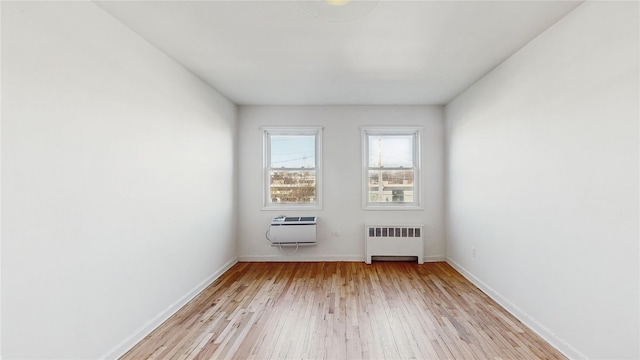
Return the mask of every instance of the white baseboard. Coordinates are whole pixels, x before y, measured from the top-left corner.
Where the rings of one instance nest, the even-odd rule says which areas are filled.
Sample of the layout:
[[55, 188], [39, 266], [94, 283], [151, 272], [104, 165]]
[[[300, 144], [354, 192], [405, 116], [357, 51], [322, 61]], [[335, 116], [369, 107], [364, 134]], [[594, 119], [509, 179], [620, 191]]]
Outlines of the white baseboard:
[[101, 359], [117, 359], [123, 355], [165, 321], [173, 315], [180, 309], [217, 279], [239, 261], [237, 258], [234, 258], [222, 266], [222, 267], [184, 295], [166, 309], [155, 316], [119, 344], [105, 354]]
[[[364, 262], [365, 258], [363, 255], [342, 256], [334, 255], [317, 256], [275, 255], [255, 255], [253, 256], [242, 256], [238, 257], [238, 262]], [[423, 258], [425, 262], [439, 262], [447, 260], [445, 256], [427, 256]]]
[[438, 255], [440, 256], [427, 256], [423, 257], [424, 262], [441, 262], [446, 261], [446, 257], [442, 255]]
[[486, 284], [455, 261], [449, 257], [446, 257], [446, 262], [448, 263], [466, 278], [521, 322], [535, 333], [546, 341], [569, 359], [586, 359], [587, 357], [551, 331], [505, 297]]
[[364, 256], [343, 256], [331, 255], [315, 256], [285, 255], [256, 255], [252, 256], [242, 256], [238, 257], [238, 262], [364, 262]]

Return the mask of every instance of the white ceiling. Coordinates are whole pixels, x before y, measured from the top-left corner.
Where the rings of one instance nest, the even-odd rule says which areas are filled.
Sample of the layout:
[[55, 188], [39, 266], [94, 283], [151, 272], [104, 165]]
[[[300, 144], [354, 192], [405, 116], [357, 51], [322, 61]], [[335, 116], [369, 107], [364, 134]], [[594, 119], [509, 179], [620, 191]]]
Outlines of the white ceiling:
[[[237, 104], [329, 105], [334, 104], [445, 104], [580, 4], [576, 1], [381, 1], [367, 14], [351, 21], [327, 21], [311, 15], [298, 1], [98, 1], [97, 4]], [[347, 5], [332, 10], [349, 9]]]

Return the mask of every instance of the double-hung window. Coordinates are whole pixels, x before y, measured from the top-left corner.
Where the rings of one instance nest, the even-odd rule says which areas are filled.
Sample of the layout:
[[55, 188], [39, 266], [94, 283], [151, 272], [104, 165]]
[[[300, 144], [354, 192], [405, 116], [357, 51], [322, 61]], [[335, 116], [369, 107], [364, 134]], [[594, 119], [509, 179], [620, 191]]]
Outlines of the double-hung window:
[[363, 175], [363, 208], [375, 210], [394, 209], [421, 209], [420, 180], [420, 149], [421, 127], [361, 127]]
[[322, 127], [289, 127], [285, 128], [263, 128], [263, 157], [264, 209], [301, 208], [317, 209], [321, 208], [321, 155], [322, 133]]

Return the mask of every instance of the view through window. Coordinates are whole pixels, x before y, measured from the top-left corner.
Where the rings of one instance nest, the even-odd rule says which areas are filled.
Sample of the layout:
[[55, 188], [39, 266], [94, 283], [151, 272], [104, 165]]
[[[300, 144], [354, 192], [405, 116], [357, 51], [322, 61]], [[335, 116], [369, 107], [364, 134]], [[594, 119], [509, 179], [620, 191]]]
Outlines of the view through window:
[[286, 130], [265, 130], [266, 156], [266, 168], [267, 192], [266, 205], [289, 204], [308, 206], [317, 206], [319, 202], [318, 170], [319, 129], [304, 130], [300, 129], [290, 129]]
[[393, 130], [387, 129], [381, 130], [366, 128], [363, 133], [365, 172], [364, 176], [365, 182], [364, 207], [387, 206], [419, 206], [418, 186], [419, 170], [419, 131], [415, 129]]

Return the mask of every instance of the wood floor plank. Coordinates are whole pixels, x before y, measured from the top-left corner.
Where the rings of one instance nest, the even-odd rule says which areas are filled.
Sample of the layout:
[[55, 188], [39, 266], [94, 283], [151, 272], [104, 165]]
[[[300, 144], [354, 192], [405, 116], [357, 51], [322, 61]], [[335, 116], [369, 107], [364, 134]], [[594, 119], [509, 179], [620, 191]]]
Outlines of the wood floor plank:
[[138, 359], [370, 359], [566, 359], [561, 354], [503, 309], [446, 263], [375, 262], [371, 264], [341, 262], [319, 263], [238, 263], [122, 357], [121, 360]]

